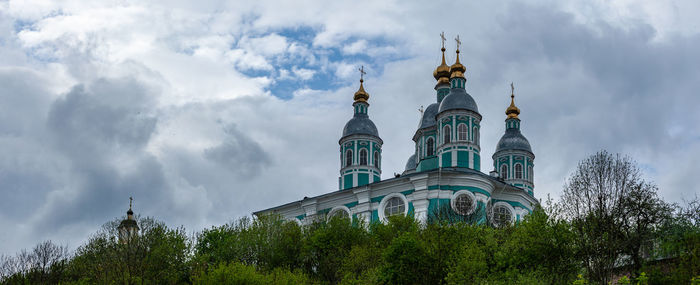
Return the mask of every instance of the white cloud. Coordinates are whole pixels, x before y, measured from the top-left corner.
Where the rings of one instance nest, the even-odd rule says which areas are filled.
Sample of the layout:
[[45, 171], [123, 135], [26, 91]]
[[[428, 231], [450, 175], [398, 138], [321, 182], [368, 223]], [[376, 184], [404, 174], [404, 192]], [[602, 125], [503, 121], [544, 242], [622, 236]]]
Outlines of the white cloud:
[[356, 54], [364, 52], [367, 48], [367, 41], [363, 39], [364, 40], [358, 40], [348, 45], [345, 45], [342, 49], [344, 53], [349, 54]]
[[307, 81], [305, 80], [310, 80], [314, 75], [317, 72], [311, 69], [299, 68], [295, 66], [292, 69], [293, 74], [302, 80]]

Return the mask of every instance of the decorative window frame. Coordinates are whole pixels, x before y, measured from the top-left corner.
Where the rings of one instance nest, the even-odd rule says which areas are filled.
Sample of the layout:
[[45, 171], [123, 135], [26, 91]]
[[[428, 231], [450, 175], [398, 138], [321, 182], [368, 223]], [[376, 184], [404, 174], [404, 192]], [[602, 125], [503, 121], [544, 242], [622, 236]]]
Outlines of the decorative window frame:
[[[476, 197], [471, 191], [467, 190], [460, 190], [452, 194], [450, 203], [451, 203], [452, 210], [461, 215], [468, 215], [474, 213], [477, 207], [477, 199]], [[471, 210], [467, 213], [462, 213], [457, 209], [456, 204], [457, 198], [462, 195], [466, 195], [469, 196], [472, 200], [472, 205]]]
[[[464, 123], [459, 123], [457, 126], [457, 140], [455, 141], [468, 141], [469, 137], [469, 127]], [[461, 135], [462, 133], [461, 128], [463, 127], [464, 129], [464, 138], [462, 139]]]
[[[515, 163], [513, 167], [513, 178], [516, 179], [524, 179], [524, 171], [522, 163], [518, 163], [520, 162], [516, 163]], [[518, 177], [517, 167], [520, 166], [520, 176]]]
[[[499, 176], [503, 179], [508, 179], [508, 168], [509, 168], [507, 164], [502, 164], [499, 171]], [[503, 170], [505, 166], [505, 173], [503, 173]]]
[[[443, 144], [451, 143], [452, 141], [452, 133], [451, 129], [452, 129], [450, 125], [444, 125], [442, 128], [442, 138]], [[447, 141], [445, 140], [446, 136], [447, 135], [448, 140]]]
[[[433, 156], [435, 155], [435, 141], [432, 137], [428, 137], [426, 140], [426, 145], [425, 149], [426, 157]], [[432, 144], [429, 144], [429, 142], [432, 142]]]
[[511, 217], [510, 225], [514, 224], [516, 220], [516, 212], [513, 206], [508, 203], [500, 201], [493, 204], [490, 215], [492, 219], [491, 223], [497, 226], [502, 226], [497, 224], [496, 225], [494, 218], [494, 212], [497, 207], [501, 207], [501, 206], [505, 207], [510, 211]]
[[[368, 165], [369, 159], [369, 157], [367, 149], [363, 148], [362, 147], [359, 151], [358, 160], [358, 165], [362, 165], [364, 166]], [[362, 156], [364, 154], [364, 161], [363, 163]]]
[[479, 142], [479, 127], [475, 126], [473, 128], [473, 135], [472, 133], [473, 139], [473, 143], [478, 144]]
[[330, 221], [333, 216], [338, 212], [341, 211], [345, 212], [348, 216], [348, 218], [352, 219], [352, 212], [348, 207], [344, 206], [336, 206], [331, 209], [326, 216], [326, 220], [329, 221]]
[[375, 150], [372, 157], [373, 163], [372, 165], [377, 168], [379, 168], [381, 167], [380, 162], [380, 155], [379, 151]]
[[[353, 165], [353, 151], [352, 149], [348, 149], [345, 151], [344, 158], [344, 162], [345, 160], [344, 167], [349, 167]], [[348, 162], [348, 159], [348, 153], [350, 153], [350, 158]]]
[[391, 198], [397, 197], [401, 199], [404, 203], [405, 206], [403, 215], [406, 216], [408, 213], [409, 203], [408, 205], [408, 200], [403, 194], [399, 193], [393, 193], [386, 195], [380, 202], [378, 209], [377, 209], [379, 220], [383, 222], [385, 224], [388, 220], [384, 213], [386, 205]]

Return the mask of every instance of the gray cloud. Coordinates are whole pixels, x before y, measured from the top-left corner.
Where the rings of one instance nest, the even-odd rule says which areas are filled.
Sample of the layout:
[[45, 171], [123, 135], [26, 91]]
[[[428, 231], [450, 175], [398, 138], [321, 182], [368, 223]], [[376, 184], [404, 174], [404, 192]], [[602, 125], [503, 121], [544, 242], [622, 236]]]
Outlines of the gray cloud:
[[209, 148], [204, 150], [204, 156], [208, 159], [217, 163], [228, 170], [239, 178], [251, 178], [264, 173], [265, 167], [271, 164], [271, 158], [258, 143], [248, 137], [243, 133], [238, 130], [235, 124], [231, 124], [225, 128], [226, 138], [222, 143], [217, 146]]

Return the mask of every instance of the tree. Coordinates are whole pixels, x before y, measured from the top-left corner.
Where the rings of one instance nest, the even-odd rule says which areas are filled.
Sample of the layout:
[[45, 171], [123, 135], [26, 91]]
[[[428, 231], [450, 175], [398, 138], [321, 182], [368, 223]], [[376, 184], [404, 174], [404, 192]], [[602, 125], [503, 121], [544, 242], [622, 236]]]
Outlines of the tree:
[[66, 246], [56, 244], [49, 240], [38, 243], [31, 251], [21, 250], [15, 257], [5, 256], [0, 257], [0, 281], [12, 284], [18, 283], [47, 284], [59, 283], [62, 280], [67, 261], [70, 257]]
[[637, 269], [641, 266], [643, 244], [654, 238], [655, 230], [667, 216], [670, 207], [656, 196], [657, 189], [655, 185], [644, 181], [641, 177], [641, 171], [631, 158], [617, 154], [613, 155], [605, 151], [600, 151], [579, 163], [577, 168], [565, 183], [560, 204], [564, 215], [570, 219], [575, 235], [578, 256], [582, 261], [591, 280], [605, 284], [609, 282], [613, 269], [621, 264], [623, 254], [631, 258], [633, 267]]
[[119, 219], [106, 223], [100, 231], [90, 238], [86, 244], [78, 248], [75, 256], [70, 263], [70, 279], [84, 281], [90, 283], [110, 284], [115, 283], [127, 284], [142, 283], [177, 284], [188, 281], [190, 275], [189, 266], [191, 242], [185, 233], [184, 228], [170, 229], [163, 223], [150, 218], [139, 219], [138, 223], [142, 229], [139, 235], [131, 239], [125, 244], [118, 242], [118, 233], [117, 228]]

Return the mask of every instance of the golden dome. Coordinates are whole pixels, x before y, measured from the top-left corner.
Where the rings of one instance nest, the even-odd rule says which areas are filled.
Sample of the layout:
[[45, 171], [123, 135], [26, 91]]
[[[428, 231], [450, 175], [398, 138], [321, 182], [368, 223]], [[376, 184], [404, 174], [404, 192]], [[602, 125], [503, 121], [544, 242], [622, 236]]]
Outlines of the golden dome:
[[355, 102], [367, 102], [367, 101], [369, 98], [369, 93], [366, 92], [363, 87], [363, 79], [360, 79], [360, 86], [357, 92], [354, 93], [354, 97], [353, 97]]
[[450, 78], [464, 78], [464, 73], [467, 69], [460, 63], [459, 58], [459, 54], [460, 52], [458, 48], [456, 51], [456, 62], [450, 67], [450, 71], [451, 75]]
[[450, 80], [441, 80], [442, 78], [449, 79], [450, 75], [450, 67], [446, 64], [445, 60], [445, 56], [444, 54], [446, 49], [444, 47], [441, 49], [442, 53], [442, 60], [441, 65], [440, 65], [434, 70], [433, 75], [436, 80], [440, 83], [447, 82]]
[[505, 114], [507, 115], [507, 119], [514, 118], [518, 118], [518, 116], [520, 113], [520, 112], [519, 108], [515, 106], [514, 101], [514, 88], [512, 83], [511, 82], [511, 87], [512, 91], [511, 96], [511, 103], [510, 105], [506, 110]]

